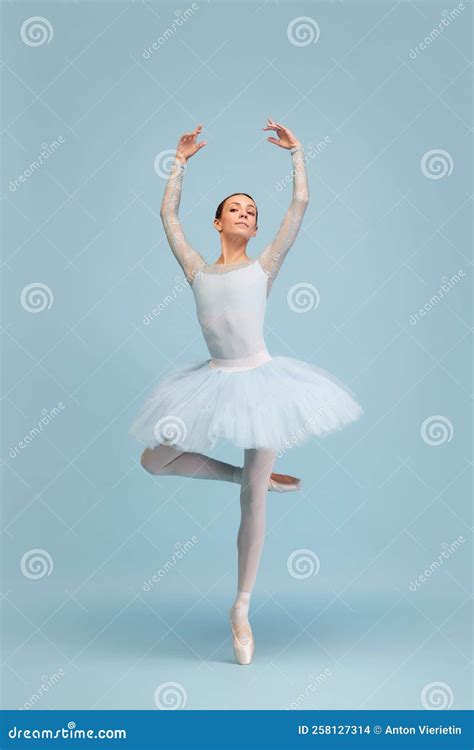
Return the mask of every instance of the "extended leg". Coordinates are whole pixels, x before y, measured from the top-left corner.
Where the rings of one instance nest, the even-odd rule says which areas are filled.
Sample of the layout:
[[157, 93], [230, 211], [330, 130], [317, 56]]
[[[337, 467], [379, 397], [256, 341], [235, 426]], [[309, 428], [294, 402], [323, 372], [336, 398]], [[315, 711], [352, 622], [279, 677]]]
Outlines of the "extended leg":
[[269, 479], [271, 475], [276, 456], [275, 451], [263, 449], [246, 449], [245, 456], [240, 497], [241, 513], [241, 521], [237, 537], [238, 557], [238, 591], [252, 592], [255, 581], [264, 541], [266, 500]]
[[237, 538], [238, 556], [238, 586], [237, 595], [230, 612], [232, 626], [234, 653], [239, 664], [247, 664], [251, 662], [253, 651], [253, 637], [248, 618], [250, 598], [255, 582], [264, 542], [266, 499], [269, 480], [276, 456], [275, 451], [260, 449], [246, 449], [245, 456], [240, 497], [241, 519]]

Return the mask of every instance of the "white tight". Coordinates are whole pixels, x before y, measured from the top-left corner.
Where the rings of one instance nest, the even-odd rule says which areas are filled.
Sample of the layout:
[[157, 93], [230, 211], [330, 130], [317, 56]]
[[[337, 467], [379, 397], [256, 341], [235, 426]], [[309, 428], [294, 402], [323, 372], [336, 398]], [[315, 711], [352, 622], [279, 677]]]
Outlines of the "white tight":
[[265, 530], [265, 516], [268, 482], [276, 457], [275, 451], [264, 449], [245, 449], [240, 496], [241, 518], [237, 539], [238, 555], [238, 591], [251, 592], [254, 586], [264, 542]]
[[147, 449], [142, 453], [141, 464], [149, 473], [157, 475], [174, 475], [214, 480], [233, 482], [233, 473], [236, 467], [230, 464], [211, 458], [199, 453], [182, 452], [172, 446], [160, 445], [151, 450]]
[[264, 449], [244, 449], [244, 463], [239, 476], [235, 466], [206, 456], [202, 454], [182, 452], [171, 446], [160, 445], [151, 450], [146, 449], [141, 456], [141, 464], [149, 473], [157, 475], [173, 475], [234, 482], [238, 479], [241, 484], [240, 497], [241, 519], [237, 537], [238, 561], [238, 591], [251, 592], [254, 586], [264, 542], [266, 498], [269, 480], [276, 457], [275, 451]]

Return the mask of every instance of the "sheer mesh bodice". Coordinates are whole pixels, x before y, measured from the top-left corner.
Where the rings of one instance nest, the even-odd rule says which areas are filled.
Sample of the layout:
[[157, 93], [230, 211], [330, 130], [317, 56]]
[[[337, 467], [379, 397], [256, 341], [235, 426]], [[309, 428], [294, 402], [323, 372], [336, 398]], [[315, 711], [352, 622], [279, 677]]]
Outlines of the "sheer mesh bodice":
[[[187, 279], [191, 285], [198, 271], [214, 274], [221, 274], [249, 264], [254, 261], [246, 261], [232, 266], [208, 264], [196, 249], [191, 246], [186, 238], [178, 215], [184, 174], [188, 166], [175, 160], [165, 190], [160, 213], [169, 244]], [[267, 294], [270, 290], [271, 286], [279, 271], [288, 251], [296, 239], [309, 199], [309, 195], [303, 147], [291, 148], [293, 187], [292, 200], [274, 239], [259, 255], [256, 259], [268, 277]]]
[[290, 248], [295, 240], [303, 218], [309, 198], [303, 147], [296, 147], [291, 150], [293, 169], [293, 193], [290, 205], [274, 239], [255, 259], [227, 265], [207, 264], [201, 255], [187, 242], [178, 217], [178, 211], [184, 173], [187, 166], [175, 161], [164, 195], [161, 214], [168, 240], [173, 252], [192, 287], [199, 321], [212, 359], [211, 366], [224, 366], [228, 369], [245, 369], [259, 365], [271, 359], [264, 342], [263, 330], [266, 302], [270, 289]]

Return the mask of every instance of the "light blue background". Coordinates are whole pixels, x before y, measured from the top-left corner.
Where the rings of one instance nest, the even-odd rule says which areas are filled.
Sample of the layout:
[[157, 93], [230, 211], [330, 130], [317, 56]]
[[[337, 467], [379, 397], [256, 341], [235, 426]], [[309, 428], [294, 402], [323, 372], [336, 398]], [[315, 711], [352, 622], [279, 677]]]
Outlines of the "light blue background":
[[[148, 60], [142, 54], [187, 6], [151, 2], [4, 2], [2, 6], [2, 190], [4, 263], [2, 592], [3, 708], [19, 708], [39, 693], [42, 681], [61, 670], [58, 683], [38, 697], [35, 708], [155, 708], [154, 691], [168, 681], [178, 682], [187, 708], [284, 708], [302, 698], [300, 708], [422, 708], [422, 689], [438, 682], [446, 706], [469, 708], [471, 647], [470, 368], [471, 127], [471, 5], [413, 59], [409, 54], [455, 6], [434, 2], [225, 3], [200, 1], [197, 9]], [[154, 158], [201, 122], [207, 146], [188, 164], [180, 212], [187, 236], [211, 263], [221, 251], [212, 221], [217, 204], [228, 193], [244, 190], [258, 202], [260, 231], [247, 250], [252, 258], [274, 236], [289, 202], [291, 188], [276, 189], [291, 169], [289, 154], [266, 142], [264, 127], [268, 115], [288, 125], [305, 145], [331, 140], [308, 166], [311, 199], [300, 233], [273, 288], [267, 308], [266, 339], [269, 350], [320, 365], [351, 386], [365, 411], [361, 420], [344, 431], [289, 451], [276, 466], [304, 479], [300, 493], [268, 496], [267, 537], [251, 608], [256, 644], [254, 664], [242, 670], [233, 661], [227, 615], [236, 587], [236, 535], [240, 518], [237, 486], [175, 477], [152, 478], [139, 466], [140, 447], [127, 434], [130, 423], [153, 384], [171, 368], [207, 357], [189, 287], [146, 326], [142, 319], [172, 292], [181, 271], [167, 244], [158, 214], [165, 183], [154, 171]], [[287, 306], [288, 289], [299, 283], [315, 285], [321, 298], [317, 308], [300, 315]], [[19, 35], [23, 20], [38, 15], [47, 18], [55, 32], [48, 43], [30, 47]], [[288, 40], [287, 27], [298, 16], [310, 16], [319, 25], [319, 40], [299, 47]], [[318, 557], [320, 571], [304, 579], [290, 575], [286, 565], [290, 554], [305, 548]], [[36, 314], [21, 305], [22, 289], [38, 281], [49, 286], [52, 306]], [[424, 175], [420, 164], [427, 151], [446, 150], [453, 172], [437, 180]], [[33, 548], [50, 554], [49, 574], [35, 580], [21, 573], [21, 558]], [[48, 144], [61, 136], [65, 143], [14, 192], [9, 187]], [[33, 442], [11, 457], [12, 450], [59, 401], [66, 406]], [[460, 535], [465, 540], [429, 579], [411, 591], [410, 584]], [[141, 586], [195, 535], [198, 541], [148, 593]], [[421, 426], [430, 417], [444, 418], [449, 438], [434, 446], [422, 439]], [[466, 274], [413, 326], [411, 317], [460, 269]], [[220, 446], [213, 456], [242, 464], [241, 451]]]

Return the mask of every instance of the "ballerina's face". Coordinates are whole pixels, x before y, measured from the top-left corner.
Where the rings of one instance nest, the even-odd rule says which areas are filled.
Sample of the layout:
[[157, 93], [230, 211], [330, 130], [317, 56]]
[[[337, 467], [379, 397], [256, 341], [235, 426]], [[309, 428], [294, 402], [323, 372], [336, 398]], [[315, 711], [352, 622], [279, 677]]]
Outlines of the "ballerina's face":
[[242, 194], [236, 194], [227, 199], [223, 205], [221, 214], [219, 218], [214, 219], [214, 225], [218, 231], [228, 235], [240, 235], [249, 239], [257, 234], [257, 208], [255, 202], [247, 196]]

